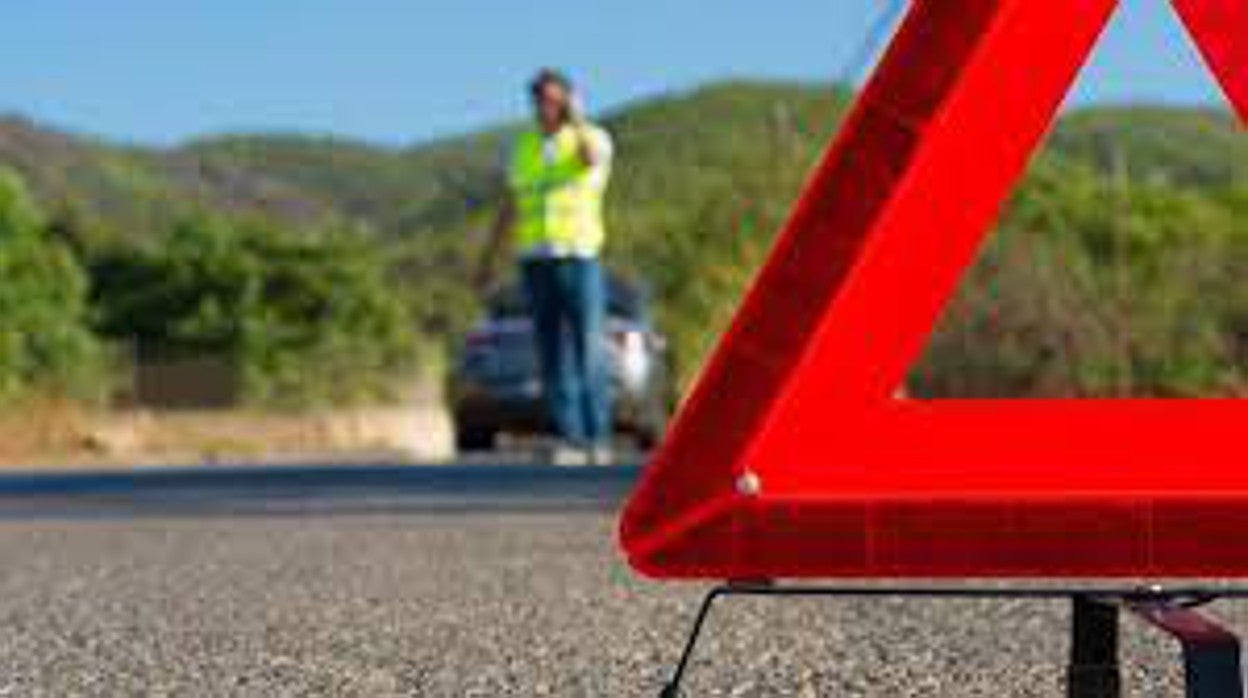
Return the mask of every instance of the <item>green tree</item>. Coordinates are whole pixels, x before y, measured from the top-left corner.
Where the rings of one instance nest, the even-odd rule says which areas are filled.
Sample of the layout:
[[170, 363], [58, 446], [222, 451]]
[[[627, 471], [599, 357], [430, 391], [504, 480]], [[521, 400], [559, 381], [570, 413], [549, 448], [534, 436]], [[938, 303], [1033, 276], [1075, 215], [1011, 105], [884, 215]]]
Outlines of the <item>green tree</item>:
[[104, 351], [90, 331], [87, 276], [68, 248], [51, 237], [43, 217], [18, 176], [11, 171], [0, 169], [0, 403], [10, 403], [42, 394], [75, 399], [98, 399], [104, 395], [106, 370]]
[[245, 402], [259, 407], [296, 407], [356, 402], [393, 396], [396, 374], [411, 368], [417, 357], [417, 344], [406, 302], [390, 289], [387, 260], [376, 245], [355, 234], [332, 231], [297, 236], [262, 221], [234, 221], [204, 215], [182, 222], [163, 246], [118, 246], [100, 252], [92, 264], [104, 332], [110, 337], [134, 342], [140, 361], [212, 357], [224, 359], [235, 367]]

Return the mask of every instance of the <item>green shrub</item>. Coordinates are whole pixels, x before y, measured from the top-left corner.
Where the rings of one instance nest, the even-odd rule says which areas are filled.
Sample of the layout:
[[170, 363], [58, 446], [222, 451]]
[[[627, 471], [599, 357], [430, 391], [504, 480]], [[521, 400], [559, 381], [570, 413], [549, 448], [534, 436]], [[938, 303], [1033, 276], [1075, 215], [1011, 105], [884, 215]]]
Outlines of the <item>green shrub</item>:
[[19, 178], [10, 171], [0, 169], [0, 405], [40, 396], [93, 400], [103, 397], [106, 387], [106, 361], [102, 347], [90, 331], [87, 276], [67, 247], [52, 238], [42, 216]]
[[301, 407], [359, 402], [395, 397], [397, 374], [411, 369], [416, 359], [416, 340], [405, 301], [390, 289], [387, 262], [377, 247], [357, 235], [335, 231], [297, 236], [259, 221], [232, 221], [206, 216], [184, 221], [162, 246], [116, 246], [97, 252], [92, 263], [102, 330], [109, 337], [133, 342], [140, 362], [209, 357], [225, 360], [235, 367], [244, 403], [264, 407]]

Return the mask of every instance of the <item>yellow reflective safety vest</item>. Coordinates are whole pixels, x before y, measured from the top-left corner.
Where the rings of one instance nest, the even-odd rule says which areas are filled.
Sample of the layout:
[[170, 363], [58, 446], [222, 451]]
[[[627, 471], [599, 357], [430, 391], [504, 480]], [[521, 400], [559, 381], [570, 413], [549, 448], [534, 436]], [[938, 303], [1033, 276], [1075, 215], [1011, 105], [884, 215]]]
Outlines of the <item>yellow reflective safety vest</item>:
[[590, 143], [602, 153], [603, 161], [591, 168], [581, 160], [576, 127], [566, 126], [550, 137], [536, 129], [521, 134], [515, 142], [509, 169], [509, 182], [516, 204], [516, 235], [521, 256], [595, 256], [601, 251], [605, 238], [603, 203], [609, 174], [610, 140], [606, 132], [595, 126], [585, 125]]

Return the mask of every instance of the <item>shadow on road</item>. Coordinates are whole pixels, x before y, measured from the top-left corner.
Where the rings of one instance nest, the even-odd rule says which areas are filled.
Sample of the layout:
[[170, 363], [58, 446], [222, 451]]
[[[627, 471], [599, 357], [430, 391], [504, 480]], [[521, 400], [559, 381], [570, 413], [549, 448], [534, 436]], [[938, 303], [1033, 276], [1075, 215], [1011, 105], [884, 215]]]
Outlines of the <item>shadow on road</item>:
[[318, 465], [270, 467], [239, 466], [132, 471], [0, 475], [0, 519], [176, 517], [181, 516], [286, 516], [418, 512], [478, 512], [483, 510], [548, 512], [611, 509], [619, 506], [639, 475], [640, 467], [635, 464], [596, 468], [558, 468], [539, 465], [496, 462], [467, 465], [416, 466], [381, 463], [366, 465]]

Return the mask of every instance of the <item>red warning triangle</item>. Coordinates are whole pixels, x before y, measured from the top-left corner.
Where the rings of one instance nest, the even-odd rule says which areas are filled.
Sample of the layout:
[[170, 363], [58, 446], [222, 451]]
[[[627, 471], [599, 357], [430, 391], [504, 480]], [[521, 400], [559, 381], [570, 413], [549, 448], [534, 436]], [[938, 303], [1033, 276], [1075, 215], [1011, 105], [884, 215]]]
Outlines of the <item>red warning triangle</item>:
[[[905, 401], [892, 398], [994, 221], [1118, 4], [1117, 0], [916, 0], [886, 57], [802, 197], [761, 273], [625, 512], [620, 533], [630, 562], [646, 575], [671, 578], [765, 579], [811, 577], [1072, 576], [1248, 576], [1248, 448], [1241, 447], [1248, 424], [1248, 401]], [[1175, 0], [1179, 13], [1239, 112], [1248, 120], [1248, 0]]]

